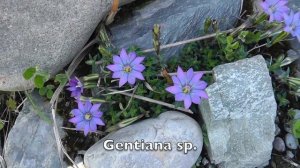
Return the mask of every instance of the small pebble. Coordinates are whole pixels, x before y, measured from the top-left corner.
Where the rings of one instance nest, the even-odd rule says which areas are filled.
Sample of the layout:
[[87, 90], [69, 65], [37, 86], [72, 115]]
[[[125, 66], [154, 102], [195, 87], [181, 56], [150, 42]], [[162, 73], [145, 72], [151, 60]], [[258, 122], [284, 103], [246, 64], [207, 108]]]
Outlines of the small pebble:
[[209, 161], [204, 157], [202, 160], [202, 164], [205, 165], [209, 164]]
[[278, 137], [276, 137], [273, 143], [273, 148], [279, 152], [284, 152], [286, 149], [285, 144], [282, 138]]
[[292, 133], [292, 128], [291, 127], [288, 123], [284, 123], [284, 130], [289, 133]]
[[286, 156], [287, 158], [292, 159], [295, 157], [295, 156], [292, 151], [288, 150], [287, 149]]
[[276, 124], [279, 124], [279, 118], [280, 117], [276, 116], [275, 121]]
[[295, 120], [300, 119], [300, 110], [294, 110], [295, 113], [294, 118]]
[[275, 136], [279, 135], [281, 131], [277, 124], [276, 125]]
[[290, 149], [297, 149], [297, 148], [299, 144], [298, 140], [291, 134], [289, 133], [285, 135], [285, 140], [286, 146]]

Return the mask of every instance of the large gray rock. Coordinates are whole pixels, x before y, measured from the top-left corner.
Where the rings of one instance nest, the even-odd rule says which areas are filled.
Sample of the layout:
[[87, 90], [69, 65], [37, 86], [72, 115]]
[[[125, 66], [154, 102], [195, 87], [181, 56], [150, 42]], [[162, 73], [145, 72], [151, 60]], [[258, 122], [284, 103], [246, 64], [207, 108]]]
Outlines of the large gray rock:
[[79, 52], [84, 45], [88, 40], [96, 27], [100, 21], [111, 7], [112, 0], [63, 0], [37, 0], [0, 0], [0, 90], [4, 90], [8, 91], [15, 90], [25, 90], [33, 86], [31, 83], [23, 79], [22, 73], [27, 67], [39, 65], [41, 69], [48, 71], [53, 74], [59, 71], [71, 61], [77, 52]]
[[267, 66], [263, 57], [259, 55], [251, 58], [218, 66], [213, 69], [215, 82], [206, 89], [209, 99], [203, 100], [200, 106], [201, 112], [207, 129], [207, 133], [209, 140], [208, 150], [212, 162], [219, 164], [224, 168], [253, 168], [268, 164], [268, 160], [271, 158], [272, 144], [275, 134], [275, 120], [277, 107], [273, 91], [271, 80]]
[[[47, 123], [38, 116], [37, 117], [36, 111], [29, 102], [26, 102], [15, 123], [9, 134], [4, 147], [4, 157], [8, 168], [57, 168], [61, 167], [58, 151], [52, 125]], [[38, 96], [34, 98], [35, 105], [48, 115], [50, 120], [50, 107], [49, 103], [42, 102]], [[57, 123], [59, 127], [62, 126], [62, 119], [57, 115]], [[63, 138], [63, 134], [61, 133], [61, 134]]]
[[[167, 168], [178, 167], [191, 167], [197, 160], [202, 150], [203, 140], [202, 133], [200, 127], [196, 121], [184, 114], [177, 112], [165, 112], [155, 119], [148, 119], [119, 130], [106, 136], [85, 152], [84, 161], [86, 168], [104, 168], [108, 167], [121, 168], [130, 168], [134, 167], [138, 168], [142, 167], [144, 168], [163, 167]], [[109, 139], [114, 140], [114, 143], [121, 142], [132, 142], [144, 140], [144, 142], [172, 142], [172, 151], [135, 151], [137, 150], [129, 151], [117, 151], [119, 150], [108, 151], [104, 149], [104, 142]], [[189, 151], [186, 155], [183, 151], [176, 151], [176, 144], [179, 142], [191, 142], [198, 149]]]
[[[167, 0], [153, 0], [151, 1], [147, 1], [139, 7], [132, 11], [132, 14], [129, 14], [128, 18], [122, 18], [110, 27], [113, 35], [112, 41], [116, 46], [121, 48], [124, 47], [126, 48], [133, 45], [137, 45], [144, 49], [152, 48], [152, 29], [154, 24], [161, 24], [161, 38], [162, 44], [171, 43], [199, 36], [200, 30], [203, 30], [204, 21], [208, 18], [217, 19], [221, 28], [225, 29], [233, 26], [240, 12], [241, 4], [241, 0]], [[164, 56], [169, 57], [178, 53], [180, 47], [173, 48], [164, 50]]]

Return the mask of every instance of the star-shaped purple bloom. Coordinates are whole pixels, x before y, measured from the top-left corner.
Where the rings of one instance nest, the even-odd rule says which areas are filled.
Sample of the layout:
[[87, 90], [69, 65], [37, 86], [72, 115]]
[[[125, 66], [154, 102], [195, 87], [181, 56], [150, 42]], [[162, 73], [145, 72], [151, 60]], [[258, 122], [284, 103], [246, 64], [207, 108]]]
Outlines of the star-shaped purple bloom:
[[76, 77], [72, 77], [69, 81], [67, 90], [71, 91], [71, 97], [79, 98], [83, 92], [83, 86], [79, 79]]
[[289, 12], [290, 9], [285, 5], [288, 3], [288, 0], [266, 0], [262, 2], [260, 4], [265, 13], [269, 15], [270, 16], [269, 20], [270, 22], [275, 21], [283, 21], [283, 15]]
[[119, 87], [123, 86], [124, 84], [128, 82], [130, 84], [135, 84], [136, 80], [136, 78], [141, 80], [145, 80], [142, 74], [142, 72], [145, 68], [145, 66], [141, 64], [144, 59], [144, 57], [138, 57], [135, 52], [130, 52], [128, 55], [125, 49], [122, 49], [120, 55], [121, 56], [113, 56], [113, 60], [114, 64], [110, 65], [107, 66], [107, 68], [113, 72], [112, 78], [116, 78], [120, 79], [119, 83]]
[[78, 105], [78, 109], [74, 109], [70, 112], [75, 116], [68, 121], [71, 122], [75, 124], [76, 126], [76, 130], [83, 130], [85, 136], [90, 132], [95, 132], [97, 129], [97, 125], [105, 126], [103, 125], [105, 125], [103, 121], [102, 122], [101, 117], [103, 114], [104, 113], [99, 110], [101, 104], [94, 104], [94, 105], [89, 101], [87, 101], [84, 103], [79, 100], [77, 101]]
[[199, 104], [200, 104], [201, 100], [201, 98], [203, 98], [207, 99], [208, 97], [207, 93], [204, 91], [207, 86], [207, 83], [201, 80], [203, 73], [198, 73], [194, 74], [194, 72], [192, 68], [190, 68], [187, 72], [183, 72], [183, 71], [180, 66], [179, 68], [178, 66], [177, 75], [178, 76], [172, 76], [172, 78], [174, 85], [167, 88], [165, 89], [169, 92], [175, 95], [175, 100], [178, 101], [184, 101], [184, 107], [188, 110], [192, 103]]
[[300, 12], [297, 12], [295, 15], [293, 11], [290, 14], [290, 15], [285, 14], [284, 17], [284, 21], [285, 25], [284, 30], [285, 31], [289, 33], [294, 37], [298, 37], [297, 38], [300, 42]]

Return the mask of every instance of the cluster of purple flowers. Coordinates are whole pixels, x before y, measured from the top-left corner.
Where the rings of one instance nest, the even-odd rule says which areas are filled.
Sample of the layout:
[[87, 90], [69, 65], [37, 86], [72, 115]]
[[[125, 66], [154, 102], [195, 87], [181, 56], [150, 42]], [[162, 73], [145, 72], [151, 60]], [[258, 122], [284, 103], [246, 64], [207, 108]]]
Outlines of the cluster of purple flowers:
[[300, 12], [298, 12], [296, 13], [286, 6], [288, 2], [288, 0], [266, 0], [262, 2], [261, 1], [261, 6], [265, 13], [269, 15], [270, 18], [269, 19], [270, 22], [274, 21], [283, 22], [284, 24], [284, 31], [291, 34], [292, 36], [297, 38], [300, 42]]
[[84, 135], [86, 136], [89, 132], [96, 132], [97, 128], [97, 125], [103, 126], [105, 125], [101, 118], [103, 113], [99, 109], [101, 105], [102, 104], [93, 104], [88, 100], [84, 102], [80, 100], [81, 94], [82, 94], [84, 89], [83, 85], [80, 80], [76, 77], [72, 77], [69, 81], [67, 91], [68, 89], [71, 93], [71, 97], [75, 98], [79, 108], [71, 110], [71, 114], [74, 116], [69, 121], [76, 125], [76, 130], [80, 131], [78, 130], [84, 131]]
[[[105, 124], [101, 118], [103, 114], [99, 109], [102, 104], [92, 104], [89, 100], [84, 102], [80, 100], [82, 94], [84, 89], [82, 82], [76, 77], [72, 77], [69, 81], [67, 90], [71, 91], [71, 97], [75, 98], [79, 108], [71, 110], [71, 114], [74, 116], [69, 121], [76, 125], [76, 130], [80, 130], [84, 131], [84, 135], [86, 135], [90, 132], [95, 132], [97, 129], [97, 125], [104, 126]], [[165, 90], [175, 95], [175, 101], [184, 101], [184, 108], [189, 109], [192, 103], [199, 104], [202, 98], [209, 98], [204, 90], [207, 86], [207, 83], [201, 80], [200, 80], [204, 73], [194, 73], [192, 68], [185, 72], [178, 66], [177, 76], [172, 76], [172, 78], [174, 85], [167, 88]], [[134, 52], [127, 53], [125, 49], [122, 49], [119, 56], [113, 56], [113, 64], [107, 66], [107, 68], [113, 72], [112, 78], [119, 79], [119, 87], [121, 87], [127, 83], [131, 85], [135, 84], [137, 79], [141, 80], [145, 80], [145, 79], [142, 73], [145, 69], [145, 67], [142, 63], [145, 57], [140, 57]]]
[[[173, 76], [172, 78], [174, 85], [166, 88], [167, 91], [175, 95], [175, 101], [184, 101], [184, 108], [189, 109], [192, 103], [199, 104], [202, 98], [208, 98], [206, 92], [204, 91], [207, 85], [205, 82], [200, 80], [204, 73], [199, 73], [195, 74], [192, 68], [185, 72], [178, 66], [177, 76]], [[113, 56], [113, 64], [107, 66], [107, 68], [113, 72], [112, 78], [119, 79], [119, 87], [123, 86], [127, 82], [132, 85], [136, 83], [136, 79], [145, 80], [142, 74], [145, 68], [145, 66], [141, 64], [145, 57], [138, 57], [135, 52], [130, 52], [128, 55], [125, 49], [122, 49], [120, 55], [121, 56]]]

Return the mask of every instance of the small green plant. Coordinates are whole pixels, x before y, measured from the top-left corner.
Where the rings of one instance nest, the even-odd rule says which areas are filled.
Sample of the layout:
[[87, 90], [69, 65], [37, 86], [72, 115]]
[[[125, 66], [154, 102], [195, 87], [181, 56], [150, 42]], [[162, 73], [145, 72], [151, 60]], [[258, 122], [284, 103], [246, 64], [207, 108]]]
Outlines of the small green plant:
[[[47, 84], [50, 79], [50, 75], [48, 72], [41, 70], [39, 67], [35, 66], [37, 67], [32, 67], [28, 68], [23, 72], [23, 76], [25, 80], [33, 80], [35, 88], [37, 88], [39, 92], [40, 95], [43, 96], [48, 97], [46, 98], [51, 99], [53, 95], [55, 87], [53, 84]], [[62, 83], [66, 83], [68, 80], [68, 78], [66, 74], [57, 74], [54, 80], [54, 82]]]

